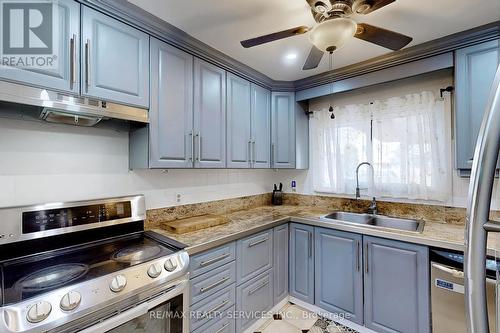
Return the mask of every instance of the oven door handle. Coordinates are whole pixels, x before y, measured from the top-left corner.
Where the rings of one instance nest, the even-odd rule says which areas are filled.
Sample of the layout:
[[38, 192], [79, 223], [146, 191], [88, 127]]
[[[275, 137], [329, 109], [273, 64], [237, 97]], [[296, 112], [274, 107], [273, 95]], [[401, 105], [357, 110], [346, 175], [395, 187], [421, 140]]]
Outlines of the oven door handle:
[[181, 282], [173, 286], [159, 296], [148, 301], [140, 304], [109, 319], [96, 324], [81, 331], [78, 333], [99, 333], [106, 332], [136, 318], [148, 313], [148, 311], [182, 293], [188, 286], [188, 280], [182, 280]]
[[139, 305], [133, 308], [121, 313], [118, 315], [114, 316], [110, 319], [104, 321], [79, 332], [81, 333], [99, 333], [106, 332], [123, 324], [143, 315], [147, 313], [150, 307], [147, 302]]

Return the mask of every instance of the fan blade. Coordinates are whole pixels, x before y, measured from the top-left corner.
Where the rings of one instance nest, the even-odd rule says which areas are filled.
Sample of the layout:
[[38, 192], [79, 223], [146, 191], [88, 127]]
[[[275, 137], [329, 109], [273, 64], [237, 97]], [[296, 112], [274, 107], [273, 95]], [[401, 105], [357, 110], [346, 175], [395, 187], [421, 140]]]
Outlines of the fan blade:
[[412, 38], [402, 34], [388, 30], [363, 23], [359, 23], [354, 37], [379, 45], [392, 50], [398, 50], [409, 44], [412, 40]]
[[366, 15], [381, 8], [394, 2], [396, 1], [394, 0], [374, 0], [372, 1], [371, 2], [371, 7], [362, 13]]
[[282, 31], [262, 36], [242, 41], [241, 40], [241, 45], [246, 48], [248, 48], [262, 44], [290, 37], [297, 35], [303, 34], [309, 31], [309, 27], [304, 26], [297, 27]]
[[324, 52], [320, 50], [314, 46], [312, 46], [311, 50], [305, 63], [303, 67], [303, 70], [308, 70], [312, 69], [317, 68], [323, 56]]

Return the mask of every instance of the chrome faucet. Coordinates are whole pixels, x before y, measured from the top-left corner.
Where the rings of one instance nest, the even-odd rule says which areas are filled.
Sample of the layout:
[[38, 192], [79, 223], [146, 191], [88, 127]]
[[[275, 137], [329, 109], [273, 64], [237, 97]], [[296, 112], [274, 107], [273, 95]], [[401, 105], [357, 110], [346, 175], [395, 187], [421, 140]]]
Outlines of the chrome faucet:
[[375, 215], [379, 214], [378, 213], [378, 209], [377, 202], [375, 197], [374, 196], [370, 205], [367, 210], [367, 213]]
[[[359, 164], [356, 169], [356, 185], [357, 183], [356, 190], [356, 199], [360, 198], [361, 197], [360, 192], [360, 190], [362, 190], [359, 186], [359, 170], [361, 166], [365, 165], [369, 166], [372, 170], [373, 173], [374, 171], [373, 166], [368, 162], [363, 162]], [[363, 188], [364, 191], [367, 188]]]

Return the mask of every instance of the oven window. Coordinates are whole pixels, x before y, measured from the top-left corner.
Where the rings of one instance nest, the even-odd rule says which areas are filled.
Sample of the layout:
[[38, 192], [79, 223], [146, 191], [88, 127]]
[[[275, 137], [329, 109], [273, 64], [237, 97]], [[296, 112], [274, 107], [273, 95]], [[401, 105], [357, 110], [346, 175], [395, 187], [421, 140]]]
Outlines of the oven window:
[[147, 313], [107, 332], [109, 333], [182, 333], [183, 310], [182, 295], [180, 295], [156, 307]]

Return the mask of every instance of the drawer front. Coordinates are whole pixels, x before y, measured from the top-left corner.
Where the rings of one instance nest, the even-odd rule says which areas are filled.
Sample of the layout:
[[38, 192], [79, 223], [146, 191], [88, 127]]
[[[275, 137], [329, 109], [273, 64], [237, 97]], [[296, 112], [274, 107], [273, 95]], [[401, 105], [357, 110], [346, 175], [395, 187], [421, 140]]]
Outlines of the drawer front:
[[273, 239], [273, 230], [270, 229], [237, 241], [236, 249], [237, 261], [237, 285], [238, 285], [266, 271], [272, 267]]
[[211, 296], [206, 298], [192, 306], [191, 310], [194, 315], [191, 319], [190, 329], [194, 330], [204, 325], [210, 326], [225, 316], [225, 311], [235, 305], [236, 297], [236, 290], [234, 282], [232, 285]]
[[235, 282], [236, 270], [235, 263], [231, 262], [221, 267], [215, 269], [210, 272], [206, 273], [195, 278], [191, 280], [191, 286], [190, 290], [191, 300], [191, 304], [194, 304], [199, 301], [206, 298], [211, 295], [229, 286]]
[[[273, 305], [273, 272], [272, 269], [247, 282], [238, 287], [236, 291], [236, 312], [242, 311], [249, 314], [257, 313], [271, 309]], [[236, 318], [236, 324], [237, 332], [242, 332], [260, 318], [253, 316], [240, 316], [243, 318]]]
[[234, 260], [235, 258], [235, 244], [236, 243], [232, 242], [221, 246], [190, 257], [190, 267], [191, 277], [195, 277], [212, 270]]
[[235, 309], [235, 305], [226, 311], [225, 315], [220, 319], [214, 323], [210, 322], [203, 326], [191, 332], [194, 333], [236, 333], [236, 328], [235, 319], [232, 317], [227, 315], [228, 312], [234, 313]]

